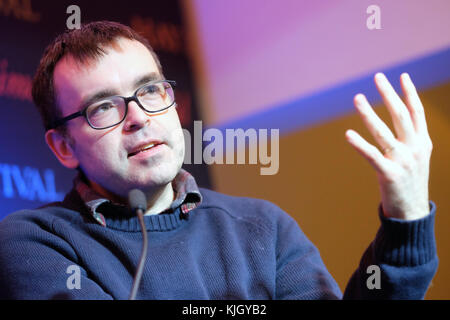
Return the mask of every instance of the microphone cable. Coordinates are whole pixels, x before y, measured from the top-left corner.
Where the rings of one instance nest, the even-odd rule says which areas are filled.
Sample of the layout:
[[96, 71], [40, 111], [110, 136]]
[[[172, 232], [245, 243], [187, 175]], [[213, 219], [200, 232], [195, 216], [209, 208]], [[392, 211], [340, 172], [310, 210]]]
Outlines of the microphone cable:
[[133, 213], [137, 215], [140, 225], [143, 237], [143, 243], [140, 260], [135, 274], [129, 300], [135, 300], [139, 286], [142, 276], [147, 255], [148, 241], [147, 236], [147, 232], [144, 219], [144, 211], [146, 210], [147, 204], [145, 195], [140, 189], [134, 189], [129, 192], [128, 197], [130, 207]]

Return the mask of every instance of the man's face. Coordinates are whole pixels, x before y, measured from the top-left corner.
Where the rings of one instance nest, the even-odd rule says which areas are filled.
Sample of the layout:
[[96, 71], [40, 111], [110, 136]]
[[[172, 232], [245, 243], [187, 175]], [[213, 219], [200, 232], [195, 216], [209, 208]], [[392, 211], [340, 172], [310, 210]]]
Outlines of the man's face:
[[[124, 121], [115, 127], [99, 130], [92, 129], [83, 116], [67, 122], [68, 132], [73, 141], [72, 148], [74, 157], [90, 181], [104, 190], [124, 198], [132, 188], [139, 188], [145, 192], [166, 185], [172, 181], [181, 167], [184, 156], [184, 138], [176, 109], [172, 107], [160, 114], [147, 114], [134, 102], [129, 102], [128, 113]], [[64, 116], [77, 112], [85, 101], [101, 91], [111, 91], [107, 95], [131, 96], [143, 83], [145, 76], [162, 77], [152, 56], [146, 47], [139, 42], [121, 38], [117, 41], [121, 48], [105, 48], [107, 54], [90, 65], [79, 65], [68, 55], [57, 64], [54, 74], [54, 84], [58, 103]], [[163, 143], [144, 152], [135, 153], [143, 146], [153, 141]]]

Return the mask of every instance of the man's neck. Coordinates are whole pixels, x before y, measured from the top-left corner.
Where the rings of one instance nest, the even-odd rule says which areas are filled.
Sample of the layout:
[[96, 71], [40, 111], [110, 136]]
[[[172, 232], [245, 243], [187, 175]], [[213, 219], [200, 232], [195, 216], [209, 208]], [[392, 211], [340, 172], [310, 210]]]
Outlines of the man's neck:
[[156, 193], [146, 194], [147, 200], [147, 209], [144, 215], [150, 215], [157, 214], [169, 208], [171, 204], [175, 198], [175, 193], [171, 183], [169, 183], [162, 189], [161, 189]]
[[[163, 211], [170, 207], [171, 204], [175, 198], [175, 193], [172, 186], [172, 182], [170, 182], [164, 186], [154, 189], [150, 190], [143, 190], [145, 194], [147, 202], [147, 209], [144, 215], [151, 215], [158, 214]], [[124, 204], [128, 204], [128, 200], [125, 198], [117, 195], [103, 188], [98, 184], [92, 181], [89, 181], [89, 185], [95, 192], [104, 197], [116, 203]]]

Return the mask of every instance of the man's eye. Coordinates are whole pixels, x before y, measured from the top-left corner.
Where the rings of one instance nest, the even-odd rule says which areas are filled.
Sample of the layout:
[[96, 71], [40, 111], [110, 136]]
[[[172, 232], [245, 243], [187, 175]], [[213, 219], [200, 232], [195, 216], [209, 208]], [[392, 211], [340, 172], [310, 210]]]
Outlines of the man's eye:
[[139, 94], [139, 96], [151, 95], [160, 94], [161, 92], [160, 86], [156, 85], [150, 85], [143, 88], [143, 89]]
[[109, 102], [105, 102], [98, 105], [93, 106], [89, 111], [89, 114], [92, 115], [98, 115], [102, 114], [115, 107], [113, 103]]

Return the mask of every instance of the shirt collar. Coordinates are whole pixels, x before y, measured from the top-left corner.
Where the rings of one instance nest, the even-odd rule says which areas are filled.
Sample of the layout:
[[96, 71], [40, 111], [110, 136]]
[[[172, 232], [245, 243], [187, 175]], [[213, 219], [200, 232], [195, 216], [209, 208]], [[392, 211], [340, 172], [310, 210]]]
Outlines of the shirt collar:
[[[202, 201], [202, 197], [194, 177], [190, 173], [183, 169], [181, 169], [172, 182], [172, 187], [175, 193], [175, 198], [168, 209], [164, 210], [159, 214], [164, 214], [173, 213], [180, 206], [181, 218], [189, 219], [188, 213], [192, 210], [199, 206]], [[105, 216], [107, 212], [112, 210], [117, 211], [127, 212], [128, 210], [127, 206], [120, 204], [114, 203], [100, 195], [91, 188], [83, 178], [81, 174], [78, 174], [74, 180], [74, 187], [89, 210], [90, 213], [97, 222], [103, 226], [106, 226]]]

